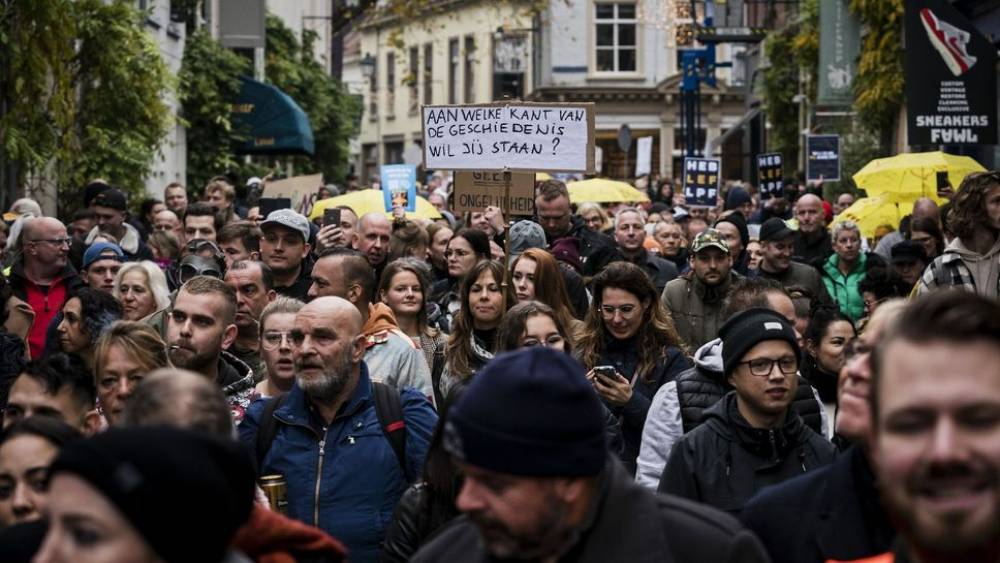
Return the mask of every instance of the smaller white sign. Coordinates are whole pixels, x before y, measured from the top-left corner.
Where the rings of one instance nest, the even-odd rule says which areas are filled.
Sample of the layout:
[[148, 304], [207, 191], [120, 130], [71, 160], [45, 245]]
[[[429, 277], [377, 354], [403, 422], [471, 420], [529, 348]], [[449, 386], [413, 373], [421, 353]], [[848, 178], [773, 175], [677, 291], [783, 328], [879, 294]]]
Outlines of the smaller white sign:
[[638, 177], [651, 172], [651, 163], [653, 140], [652, 136], [637, 138], [637, 156], [635, 172], [635, 176]]

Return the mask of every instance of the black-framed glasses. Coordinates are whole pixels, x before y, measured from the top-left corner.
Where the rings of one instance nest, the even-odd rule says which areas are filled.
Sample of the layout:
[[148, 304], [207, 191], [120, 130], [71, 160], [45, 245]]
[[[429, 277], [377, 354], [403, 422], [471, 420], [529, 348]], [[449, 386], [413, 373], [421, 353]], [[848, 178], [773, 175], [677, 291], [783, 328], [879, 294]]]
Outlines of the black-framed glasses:
[[755, 376], [762, 377], [768, 377], [773, 371], [774, 366], [777, 365], [781, 373], [785, 375], [796, 374], [798, 367], [798, 361], [796, 357], [792, 356], [785, 356], [777, 359], [767, 358], [756, 358], [748, 361], [740, 362], [741, 365], [745, 364], [749, 366], [750, 373]]
[[71, 246], [72, 239], [68, 237], [64, 238], [46, 239], [33, 239], [28, 242], [35, 243], [44, 242], [58, 247], [65, 246]]

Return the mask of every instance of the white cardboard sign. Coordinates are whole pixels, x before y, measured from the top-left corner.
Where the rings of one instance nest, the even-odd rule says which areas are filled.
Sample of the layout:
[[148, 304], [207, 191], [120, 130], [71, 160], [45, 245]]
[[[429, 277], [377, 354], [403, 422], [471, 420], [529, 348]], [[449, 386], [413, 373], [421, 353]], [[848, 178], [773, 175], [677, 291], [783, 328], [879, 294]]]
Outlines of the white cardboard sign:
[[541, 104], [518, 102], [475, 105], [423, 106], [422, 111], [424, 169], [537, 171], [594, 172], [594, 107], [592, 103], [554, 104]]

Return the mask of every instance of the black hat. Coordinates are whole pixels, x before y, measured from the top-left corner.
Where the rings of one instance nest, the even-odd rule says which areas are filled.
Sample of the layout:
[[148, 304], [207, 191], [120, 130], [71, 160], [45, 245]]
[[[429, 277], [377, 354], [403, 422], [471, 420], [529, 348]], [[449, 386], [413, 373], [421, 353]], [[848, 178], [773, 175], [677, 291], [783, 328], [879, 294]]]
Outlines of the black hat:
[[802, 355], [794, 328], [785, 317], [770, 309], [762, 308], [751, 308], [732, 316], [719, 330], [719, 336], [722, 341], [722, 356], [725, 377], [731, 375], [747, 352], [761, 342], [772, 340], [780, 340], [788, 342], [792, 347], [798, 359]]
[[89, 208], [94, 199], [102, 192], [111, 188], [104, 180], [94, 180], [85, 186], [84, 191], [84, 207]]
[[603, 425], [604, 415], [599, 399], [585, 376], [584, 368], [567, 354], [545, 347], [532, 347], [496, 356], [473, 380], [456, 405], [449, 410], [444, 445], [450, 453], [463, 462], [488, 470], [512, 475], [572, 477], [598, 475], [606, 464], [607, 452]]
[[110, 188], [99, 193], [93, 200], [93, 205], [111, 208], [121, 211], [125, 211], [127, 207], [127, 198], [125, 194], [119, 190], [114, 188]]
[[764, 242], [782, 240], [789, 238], [795, 235], [795, 231], [789, 228], [785, 222], [781, 219], [776, 217], [772, 217], [764, 222], [761, 226], [759, 236], [759, 241]]
[[893, 264], [900, 263], [909, 263], [920, 262], [926, 264], [928, 261], [925, 249], [921, 243], [910, 240], [904, 240], [892, 246], [891, 251], [891, 261]]
[[737, 211], [717, 220], [715, 224], [717, 226], [719, 223], [726, 222], [733, 224], [738, 230], [743, 247], [746, 248], [750, 241], [749, 232], [746, 220], [741, 212]]
[[53, 463], [50, 474], [70, 473], [83, 479], [96, 489], [122, 513], [155, 553], [168, 563], [192, 561], [218, 561], [222, 559], [235, 532], [249, 517], [254, 496], [255, 475], [252, 460], [246, 450], [238, 443], [193, 431], [162, 427], [136, 427], [132, 428], [113, 428], [94, 437], [67, 444]]
[[731, 210], [747, 203], [752, 203], [752, 196], [743, 188], [738, 186], [731, 188], [727, 195], [724, 207], [725, 211]]

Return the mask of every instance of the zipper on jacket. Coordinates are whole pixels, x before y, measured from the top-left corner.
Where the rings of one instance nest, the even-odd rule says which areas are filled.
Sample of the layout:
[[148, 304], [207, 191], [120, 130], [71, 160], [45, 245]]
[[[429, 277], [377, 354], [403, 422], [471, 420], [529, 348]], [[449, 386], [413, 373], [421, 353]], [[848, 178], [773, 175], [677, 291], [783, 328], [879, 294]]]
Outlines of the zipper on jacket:
[[804, 473], [808, 471], [806, 467], [805, 462], [806, 455], [804, 451], [800, 451], [799, 454], [799, 458], [802, 470]]
[[319, 527], [319, 513], [320, 491], [325, 451], [325, 444], [327, 431], [327, 427], [323, 426], [323, 436], [319, 442], [319, 446], [317, 466], [317, 471], [315, 487], [314, 504], [314, 517], [313, 524], [315, 527]]

